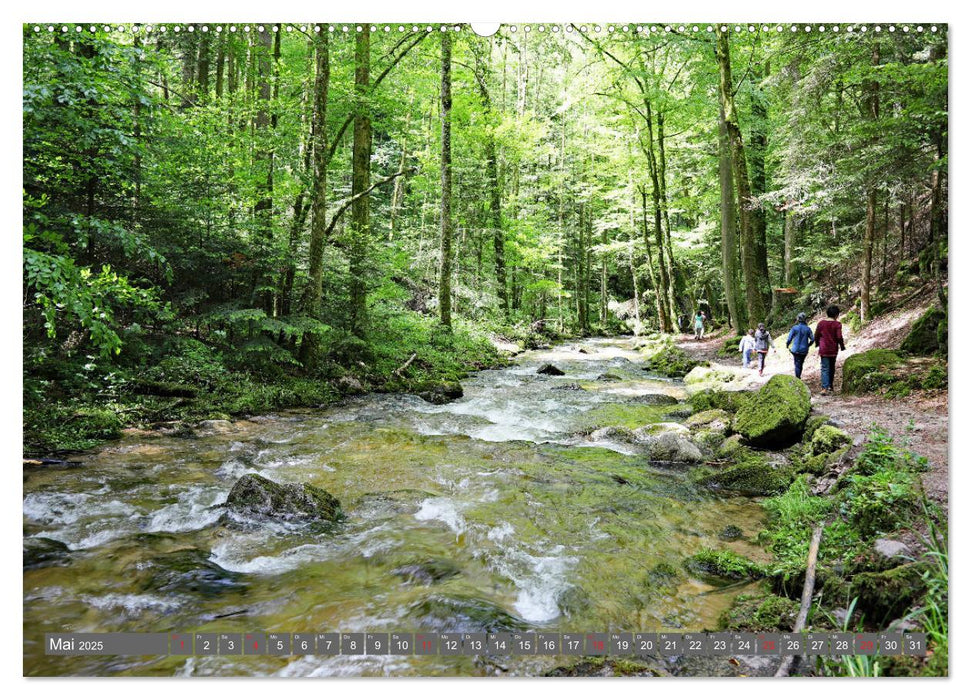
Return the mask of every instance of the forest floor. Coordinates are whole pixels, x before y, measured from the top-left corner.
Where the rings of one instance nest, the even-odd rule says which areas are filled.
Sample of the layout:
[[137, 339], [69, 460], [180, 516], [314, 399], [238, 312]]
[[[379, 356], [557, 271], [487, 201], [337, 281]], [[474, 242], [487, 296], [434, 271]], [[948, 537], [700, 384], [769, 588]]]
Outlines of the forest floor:
[[[815, 412], [829, 415], [854, 437], [855, 451], [859, 449], [874, 424], [879, 425], [898, 441], [906, 441], [912, 451], [928, 459], [929, 470], [923, 474], [924, 489], [929, 497], [947, 510], [949, 482], [948, 451], [948, 394], [946, 390], [918, 390], [905, 397], [888, 398], [878, 394], [842, 395], [841, 390], [843, 362], [851, 355], [876, 348], [897, 349], [913, 323], [934, 301], [933, 294], [927, 293], [876, 319], [856, 333], [850, 332], [844, 323], [845, 352], [839, 354], [835, 382], [836, 392], [827, 396], [821, 395], [819, 355], [813, 347], [805, 363], [802, 377], [812, 393], [812, 404]], [[740, 363], [740, 354], [730, 358], [717, 355], [729, 334], [717, 332], [699, 342], [688, 335], [682, 336], [676, 344], [693, 357], [717, 365], [737, 367]], [[791, 356], [784, 350], [773, 349], [768, 356], [762, 378], [753, 368], [752, 387], [764, 384], [772, 375], [791, 373], [793, 369]], [[810, 325], [821, 319], [822, 315], [809, 320]]]

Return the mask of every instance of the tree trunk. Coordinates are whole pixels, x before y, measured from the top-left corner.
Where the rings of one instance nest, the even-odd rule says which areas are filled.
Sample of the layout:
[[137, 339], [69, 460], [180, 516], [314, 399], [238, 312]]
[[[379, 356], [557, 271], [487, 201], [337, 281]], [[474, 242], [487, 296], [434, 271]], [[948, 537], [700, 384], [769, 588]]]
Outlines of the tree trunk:
[[666, 299], [661, 282], [655, 268], [651, 247], [648, 222], [647, 205], [647, 193], [645, 188], [640, 188], [642, 208], [642, 213], [643, 235], [651, 283], [655, 293], [655, 304], [659, 330], [665, 328], [665, 320], [669, 315], [666, 309]]
[[[876, 201], [877, 197], [876, 184], [871, 181], [867, 193], [866, 223], [865, 227], [863, 273], [860, 313], [862, 325], [870, 321], [870, 307], [872, 276], [872, 263], [876, 221]], [[866, 88], [868, 95], [868, 117], [874, 121], [879, 119], [879, 84], [875, 81], [869, 81]], [[871, 51], [871, 62], [872, 66], [878, 66], [880, 61], [879, 43], [874, 42]]]
[[[368, 24], [364, 24], [361, 31], [356, 34], [355, 57], [355, 108], [352, 159], [352, 196], [361, 195], [370, 185], [370, 162], [372, 142], [372, 133], [369, 113], [370, 65], [370, 29]], [[350, 329], [356, 336], [364, 338], [367, 308], [366, 295], [367, 256], [370, 233], [369, 208], [369, 196], [361, 196], [353, 202], [351, 212], [349, 259], [350, 287]]]
[[453, 227], [451, 209], [452, 187], [451, 144], [451, 109], [452, 105], [451, 86], [451, 33], [447, 31], [441, 33], [441, 49], [442, 53], [441, 74], [441, 217], [439, 295], [440, 321], [443, 326], [450, 331], [452, 326], [451, 317], [451, 266]]
[[[316, 72], [314, 91], [313, 137], [313, 184], [311, 229], [308, 270], [308, 281], [301, 304], [304, 313], [316, 319], [320, 317], [323, 273], [323, 257], [327, 227], [327, 156], [329, 148], [327, 124], [327, 113], [330, 71], [328, 33], [322, 30], [315, 38]], [[310, 333], [305, 339], [303, 351], [305, 361], [313, 356], [320, 339]]]
[[220, 35], [217, 41], [216, 76], [215, 89], [215, 95], [217, 100], [222, 97], [224, 88], [224, 72], [226, 61], [226, 53], [225, 46], [226, 40], [224, 36]]
[[676, 321], [678, 307], [676, 301], [676, 292], [678, 277], [678, 269], [673, 254], [666, 189], [666, 156], [664, 132], [664, 118], [663, 113], [657, 112], [657, 133], [659, 164], [658, 181], [660, 189], [660, 205], [662, 213], [664, 228], [664, 234], [665, 258], [667, 263], [669, 280], [668, 297], [668, 304], [672, 318]]
[[[772, 296], [768, 264], [767, 227], [767, 214], [759, 198], [766, 193], [766, 180], [765, 161], [767, 144], [768, 115], [765, 97], [761, 85], [757, 85], [752, 96], [752, 126], [750, 155], [751, 167], [752, 224], [758, 273], [759, 278], [764, 282], [760, 290], [764, 303]], [[759, 65], [756, 71], [757, 78], [767, 78], [769, 74], [769, 64], [767, 60], [763, 71]]]
[[760, 276], [752, 214], [753, 206], [744, 145], [737, 115], [734, 98], [728, 37], [726, 32], [718, 32], [716, 55], [719, 67], [719, 91], [726, 129], [731, 150], [734, 178], [739, 201], [739, 227], [742, 256], [742, 274], [745, 286], [747, 322], [751, 326], [763, 321], [765, 317], [764, 299], [761, 290], [769, 283]]
[[719, 179], [721, 200], [720, 207], [722, 275], [726, 301], [731, 326], [741, 334], [744, 330], [742, 322], [738, 296], [738, 246], [736, 234], [736, 212], [731, 153], [727, 129], [722, 108], [719, 120]]
[[785, 211], [784, 228], [783, 286], [788, 287], [792, 287], [795, 282], [795, 271], [794, 254], [799, 223], [797, 217], [793, 214]]
[[[271, 136], [266, 133], [272, 125], [271, 110], [272, 85], [271, 80], [271, 56], [275, 57], [273, 51], [273, 35], [270, 31], [258, 32], [260, 47], [254, 47], [258, 72], [258, 106], [254, 121], [254, 137], [257, 142], [255, 160], [257, 164], [261, 164], [266, 173], [265, 178], [257, 187], [258, 199], [253, 209], [265, 262], [271, 258], [274, 237], [273, 222], [274, 153]], [[258, 289], [254, 289], [254, 300], [260, 297], [265, 313], [269, 316], [274, 315], [274, 295], [267, 287], [271, 286], [268, 278], [269, 270], [267, 265], [258, 281]]]

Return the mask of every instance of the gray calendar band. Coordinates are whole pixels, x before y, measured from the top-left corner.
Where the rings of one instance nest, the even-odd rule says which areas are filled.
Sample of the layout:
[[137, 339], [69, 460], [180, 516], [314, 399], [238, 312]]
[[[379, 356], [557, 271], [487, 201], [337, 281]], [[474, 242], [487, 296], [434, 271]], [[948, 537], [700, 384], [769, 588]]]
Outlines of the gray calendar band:
[[186, 633], [45, 633], [44, 654], [60, 656], [118, 655], [139, 656], [170, 655], [264, 655], [287, 656], [312, 655], [488, 655], [507, 656], [530, 655], [644, 656], [652, 654], [714, 656], [779, 656], [794, 655], [817, 656], [866, 655], [875, 656], [926, 656], [927, 636], [921, 633], [858, 633], [844, 632], [776, 633], [554, 633], [550, 632], [480, 633], [387, 632], [347, 633]]

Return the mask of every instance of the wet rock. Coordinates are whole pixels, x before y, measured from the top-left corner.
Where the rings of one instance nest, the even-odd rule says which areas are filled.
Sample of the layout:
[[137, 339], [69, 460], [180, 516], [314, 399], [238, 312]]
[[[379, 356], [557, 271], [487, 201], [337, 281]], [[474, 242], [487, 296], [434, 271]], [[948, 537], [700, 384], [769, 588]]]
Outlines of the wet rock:
[[210, 553], [200, 549], [191, 548], [177, 550], [157, 555], [146, 561], [140, 562], [132, 574], [140, 582], [142, 590], [147, 591], [169, 593], [196, 593], [207, 596], [213, 596], [229, 592], [239, 592], [247, 590], [241, 574], [228, 571], [210, 560]]
[[439, 497], [436, 494], [418, 489], [399, 489], [390, 491], [364, 494], [355, 504], [355, 509], [387, 514], [412, 514], [420, 510], [425, 499]]
[[215, 420], [205, 420], [198, 423], [197, 428], [201, 434], [225, 434], [233, 431], [234, 427], [232, 422], [228, 420], [217, 419]]
[[281, 520], [326, 521], [335, 522], [342, 517], [341, 505], [337, 499], [326, 491], [310, 484], [279, 484], [256, 474], [247, 474], [239, 479], [229, 493], [225, 506], [230, 510], [249, 516], [256, 516]]
[[686, 437], [672, 433], [666, 433], [659, 436], [649, 444], [649, 455], [651, 460], [681, 463], [695, 463], [703, 460], [703, 455], [699, 447]]
[[879, 557], [886, 559], [906, 558], [910, 556], [910, 548], [902, 542], [896, 540], [884, 539], [875, 539], [873, 546], [874, 553]]
[[802, 381], [787, 375], [775, 375], [750, 399], [741, 406], [735, 416], [732, 428], [743, 436], [748, 444], [767, 448], [786, 447], [799, 441], [811, 410], [809, 390]]
[[689, 573], [710, 583], [718, 584], [728, 582], [758, 579], [766, 575], [762, 566], [742, 556], [727, 550], [716, 550], [706, 549], [685, 559], [684, 566]]
[[748, 374], [742, 371], [738, 371], [723, 367], [713, 367], [697, 366], [692, 369], [684, 378], [685, 383], [690, 385], [705, 384], [716, 385], [730, 383], [734, 381], [746, 378]]
[[590, 440], [597, 441], [620, 441], [627, 442], [633, 440], [634, 436], [632, 432], [626, 428], [615, 426], [609, 426], [594, 430], [590, 435]]
[[689, 428], [697, 428], [720, 433], [723, 438], [730, 431], [732, 420], [731, 415], [726, 411], [722, 409], [711, 409], [693, 414], [693, 415], [685, 421], [685, 425]]
[[569, 383], [551, 387], [551, 390], [576, 391], [584, 391], [583, 387], [576, 383]]
[[692, 413], [692, 409], [688, 407], [673, 410], [665, 414], [664, 418], [669, 420], [672, 419], [683, 419], [689, 417]]
[[340, 377], [334, 382], [334, 386], [341, 395], [359, 395], [365, 393], [365, 388], [357, 378], [350, 375], [345, 375]]
[[587, 592], [578, 586], [573, 585], [569, 587], [557, 597], [557, 605], [561, 612], [568, 615], [577, 615], [585, 612], [589, 610], [592, 604], [592, 600]]
[[645, 584], [651, 593], [661, 593], [667, 595], [671, 595], [675, 593], [682, 579], [683, 575], [672, 565], [665, 562], [661, 562], [649, 570], [645, 577]]
[[70, 556], [70, 550], [66, 544], [50, 538], [42, 537], [30, 537], [23, 540], [23, 571], [66, 564]]
[[456, 399], [461, 398], [464, 394], [463, 388], [459, 382], [442, 380], [442, 381], [427, 382], [416, 387], [415, 392], [419, 397], [430, 403], [438, 405], [446, 404]]
[[391, 573], [402, 578], [408, 583], [420, 585], [432, 585], [444, 580], [457, 576], [461, 573], [460, 568], [453, 561], [442, 559], [431, 559], [423, 561], [404, 565], [393, 569]]
[[599, 375], [597, 378], [597, 381], [623, 381], [623, 377], [617, 373], [612, 371], [608, 371]]
[[565, 375], [565, 372], [552, 364], [546, 363], [537, 370], [537, 374], [541, 374], [551, 376], [561, 376]]
[[412, 605], [409, 610], [409, 617], [413, 619], [418, 629], [443, 630], [458, 632], [489, 632], [522, 630], [527, 628], [527, 623], [491, 602], [469, 596], [457, 595], [431, 595]]
[[723, 528], [719, 534], [719, 539], [723, 541], [734, 541], [742, 538], [744, 535], [743, 531], [738, 527], [734, 525], [729, 525]]
[[735, 465], [717, 473], [703, 476], [694, 481], [697, 485], [718, 490], [723, 490], [750, 496], [775, 495], [784, 491], [788, 488], [794, 477], [793, 471], [788, 465], [771, 463], [759, 454], [743, 451], [744, 458], [740, 459]]
[[672, 434], [689, 437], [691, 432], [682, 424], [670, 422], [663, 422], [646, 425], [633, 430], [636, 441], [648, 443], [652, 439], [665, 434]]
[[647, 394], [644, 394], [631, 398], [629, 402], [631, 403], [651, 405], [674, 405], [678, 403], [678, 400], [674, 397], [667, 394], [659, 393], [651, 393]]

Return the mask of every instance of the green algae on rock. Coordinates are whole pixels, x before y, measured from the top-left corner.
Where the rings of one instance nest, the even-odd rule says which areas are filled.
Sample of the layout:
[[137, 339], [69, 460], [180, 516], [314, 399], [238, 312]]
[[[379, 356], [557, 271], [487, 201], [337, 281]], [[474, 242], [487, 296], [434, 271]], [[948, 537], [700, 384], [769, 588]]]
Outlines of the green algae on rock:
[[901, 365], [903, 361], [899, 354], [893, 351], [879, 348], [848, 356], [843, 365], [843, 391], [847, 393], [858, 393], [872, 389], [887, 382], [888, 370], [893, 369]]
[[684, 567], [691, 574], [708, 582], [722, 583], [727, 582], [758, 579], [765, 575], [764, 567], [734, 552], [727, 550], [704, 549], [684, 560]]
[[744, 594], [736, 597], [732, 607], [725, 611], [720, 618], [720, 623], [724, 630], [754, 632], [779, 631], [791, 631], [798, 613], [799, 605], [795, 600], [771, 594], [763, 595]]
[[334, 522], [342, 518], [341, 502], [325, 490], [310, 484], [278, 484], [257, 474], [246, 474], [238, 480], [229, 493], [225, 505], [230, 510], [245, 514], [285, 520], [329, 521]]

